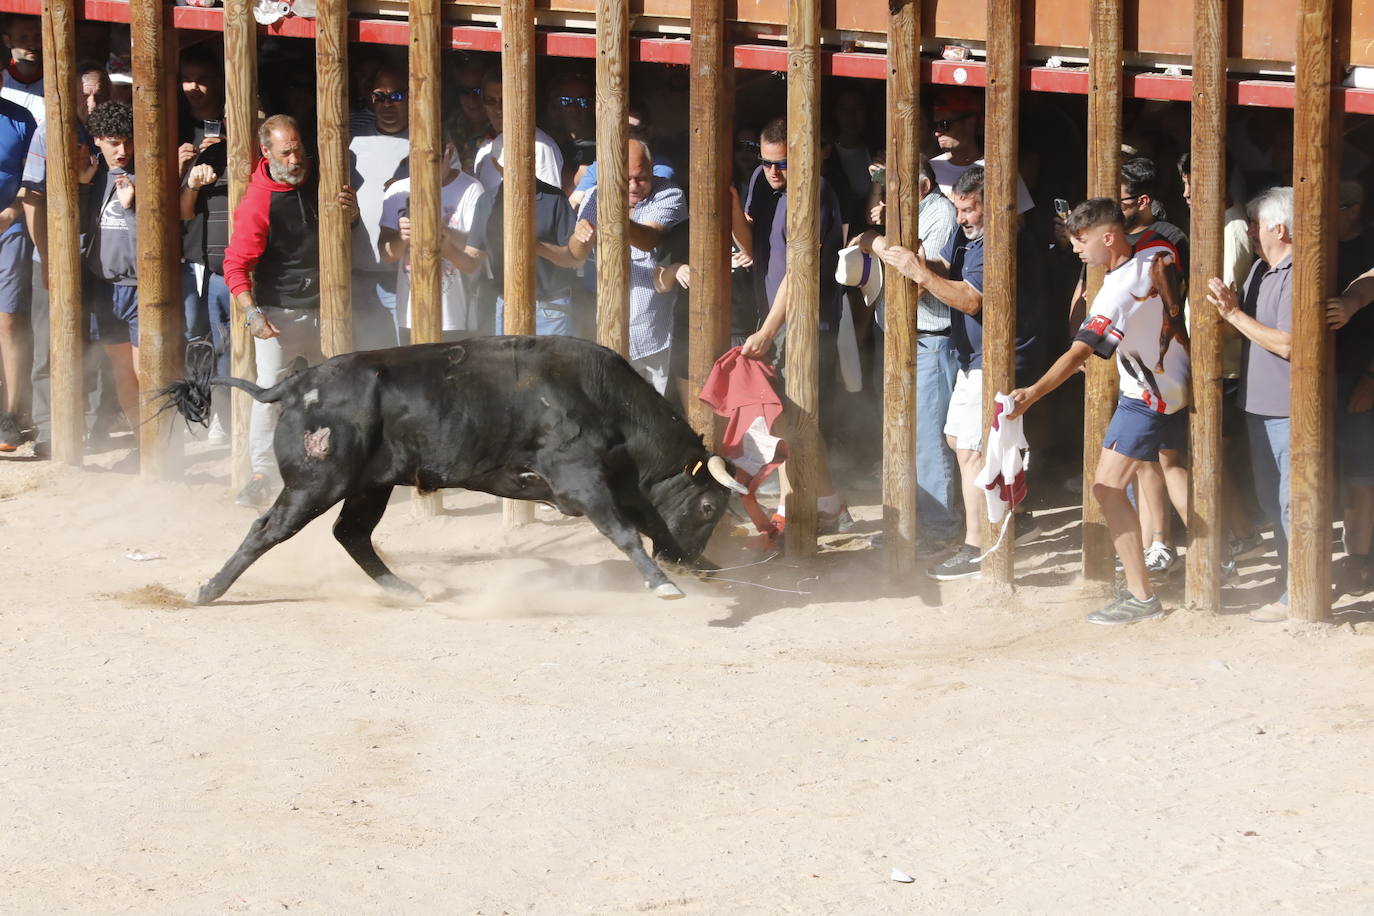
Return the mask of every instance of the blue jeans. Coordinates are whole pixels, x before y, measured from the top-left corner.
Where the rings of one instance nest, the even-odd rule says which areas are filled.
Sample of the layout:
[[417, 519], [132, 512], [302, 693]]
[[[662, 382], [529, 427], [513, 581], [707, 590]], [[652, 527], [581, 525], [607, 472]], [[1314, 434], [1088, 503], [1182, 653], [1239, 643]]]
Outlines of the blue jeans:
[[1274, 527], [1275, 541], [1284, 589], [1280, 602], [1287, 604], [1287, 574], [1289, 519], [1289, 463], [1290, 419], [1286, 417], [1272, 417], [1245, 413], [1257, 499], [1263, 511]]
[[223, 376], [228, 375], [230, 367], [230, 340], [229, 333], [231, 296], [223, 276], [200, 265], [182, 262], [182, 290], [185, 320], [185, 337], [187, 341], [210, 339], [217, 355], [216, 372]]
[[[535, 302], [535, 334], [541, 336], [574, 336], [571, 312], [571, 303], [567, 302], [552, 304]], [[504, 302], [503, 297], [498, 297], [496, 305], [496, 320], [494, 334], [503, 334]], [[548, 307], [554, 304], [558, 307]]]
[[[958, 485], [957, 461], [946, 440], [943, 430], [958, 370], [956, 356], [948, 335], [918, 337], [916, 369], [917, 398], [916, 409], [916, 471], [918, 487], [918, 515], [922, 532], [937, 538], [952, 537], [962, 533], [962, 521], [959, 511], [963, 501]], [[875, 324], [875, 390], [882, 391], [884, 333]]]
[[360, 351], [394, 347], [398, 345], [398, 333], [396, 321], [396, 289], [397, 275], [395, 269], [384, 272], [354, 272], [352, 280], [352, 302], [354, 349]]

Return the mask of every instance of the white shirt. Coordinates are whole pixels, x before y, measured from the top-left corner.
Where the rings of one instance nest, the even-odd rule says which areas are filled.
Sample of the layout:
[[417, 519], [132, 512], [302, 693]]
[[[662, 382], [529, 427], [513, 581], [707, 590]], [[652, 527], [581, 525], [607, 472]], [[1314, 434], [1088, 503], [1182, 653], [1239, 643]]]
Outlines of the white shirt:
[[45, 120], [44, 78], [41, 78], [32, 83], [24, 83], [14, 78], [7, 66], [3, 72], [3, 78], [0, 82], [0, 96], [24, 107], [32, 113], [36, 122], [41, 123]]
[[[559, 148], [549, 135], [536, 127], [534, 140], [535, 160], [535, 175], [538, 180], [558, 188], [562, 187], [563, 159]], [[474, 159], [474, 173], [485, 189], [491, 191], [501, 182], [502, 178], [492, 154], [494, 141], [489, 141], [478, 149]]]
[[[483, 191], [479, 182], [470, 175], [461, 172], [441, 189], [441, 225], [468, 234], [472, 228], [474, 214]], [[446, 331], [476, 330], [477, 325], [467, 313], [466, 295], [460, 272], [450, 261], [442, 259], [442, 329]], [[410, 178], [403, 178], [393, 183], [385, 193], [379, 226], [399, 232], [399, 219], [407, 214], [410, 194]], [[407, 259], [399, 263], [396, 296], [398, 326], [411, 328], [409, 300], [409, 265]]]
[[[963, 173], [975, 165], [985, 167], [985, 161], [982, 157], [967, 165], [958, 165], [951, 162], [949, 153], [945, 153], [931, 159], [930, 161], [941, 190], [947, 195], [951, 195], [954, 184]], [[1024, 213], [1036, 206], [1026, 187], [1018, 174], [1017, 185], [1017, 213]]]
[[352, 113], [349, 120], [350, 137], [349, 146], [351, 169], [351, 185], [356, 193], [360, 217], [353, 230], [352, 270], [369, 272], [390, 271], [392, 267], [381, 263], [377, 246], [382, 205], [387, 183], [395, 179], [402, 164], [408, 157], [410, 149], [408, 133], [384, 134], [377, 129], [374, 115], [369, 111]]
[[1162, 247], [1147, 247], [1105, 275], [1103, 283], [1075, 340], [1088, 343], [1100, 358], [1116, 355], [1120, 372], [1120, 395], [1142, 401], [1156, 413], [1171, 414], [1187, 406], [1190, 362], [1186, 344], [1168, 331], [1175, 330], [1186, 338], [1180, 301], [1178, 316], [1170, 316], [1160, 295], [1160, 282], [1166, 273], [1177, 276], [1176, 259], [1167, 243]]

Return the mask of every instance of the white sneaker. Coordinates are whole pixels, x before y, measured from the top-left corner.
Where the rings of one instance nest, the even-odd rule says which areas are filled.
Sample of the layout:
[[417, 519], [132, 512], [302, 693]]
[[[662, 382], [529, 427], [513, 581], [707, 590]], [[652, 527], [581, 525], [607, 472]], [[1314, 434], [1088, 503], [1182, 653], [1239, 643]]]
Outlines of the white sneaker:
[[1144, 555], [1146, 570], [1153, 575], [1166, 575], [1173, 569], [1177, 558], [1172, 548], [1160, 542], [1156, 541], [1147, 548]]
[[229, 437], [220, 420], [219, 416], [216, 413], [212, 418], [207, 435], [207, 443], [211, 445], [223, 445], [228, 443]]

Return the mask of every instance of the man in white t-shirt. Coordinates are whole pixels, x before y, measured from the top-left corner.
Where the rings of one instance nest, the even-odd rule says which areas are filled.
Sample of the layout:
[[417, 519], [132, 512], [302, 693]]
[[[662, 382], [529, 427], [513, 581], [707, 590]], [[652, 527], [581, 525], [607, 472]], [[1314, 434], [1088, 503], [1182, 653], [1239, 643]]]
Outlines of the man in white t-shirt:
[[[982, 142], [982, 106], [974, 91], [967, 89], [948, 89], [937, 98], [933, 111], [933, 125], [934, 135], [941, 152], [930, 160], [942, 192], [946, 195], [952, 194], [953, 187], [961, 175], [971, 167], [985, 165]], [[1018, 176], [1017, 189], [1017, 212], [1022, 214], [1036, 206], [1023, 181]]]
[[367, 95], [368, 108], [351, 114], [349, 122], [350, 184], [356, 191], [360, 216], [353, 227], [352, 264], [352, 290], [356, 349], [363, 350], [394, 346], [397, 341], [396, 300], [396, 271], [393, 265], [383, 262], [378, 245], [382, 204], [388, 184], [404, 174], [403, 165], [408, 159], [410, 148], [408, 129], [408, 79], [404, 71], [385, 65], [377, 71]]
[[[562, 187], [563, 158], [558, 146], [548, 134], [536, 127], [534, 140], [535, 162], [535, 176], [537, 180], [556, 187]], [[473, 169], [474, 174], [485, 190], [492, 191], [502, 182], [502, 171], [498, 168], [493, 149], [498, 155], [502, 146], [498, 142], [502, 134], [498, 132], [496, 136], [480, 147], [476, 153]], [[499, 129], [502, 124], [502, 102], [503, 98], [501, 74], [499, 68], [492, 68], [484, 79], [482, 89], [483, 103], [494, 128]]]
[[1093, 486], [1126, 576], [1126, 590], [1113, 602], [1087, 616], [1090, 623], [1126, 624], [1162, 615], [1162, 607], [1152, 588], [1145, 565], [1138, 515], [1125, 491], [1143, 461], [1160, 460], [1167, 451], [1175, 461], [1186, 444], [1190, 364], [1175, 271], [1168, 248], [1151, 247], [1137, 252], [1129, 241], [1120, 204], [1109, 198], [1093, 198], [1076, 207], [1066, 223], [1076, 252], [1087, 265], [1107, 268], [1105, 279], [1068, 351], [1033, 385], [1010, 392], [1018, 406], [1010, 417], [1022, 415], [1031, 405], [1074, 375], [1093, 354], [1103, 358], [1116, 356], [1120, 373], [1120, 399], [1105, 436]]
[[0, 96], [23, 106], [31, 112], [38, 123], [43, 123], [45, 116], [41, 23], [38, 17], [15, 15], [7, 19], [0, 37], [9, 51], [9, 60], [0, 82]]
[[[440, 216], [444, 234], [441, 251], [442, 273], [442, 328], [444, 341], [458, 340], [472, 335], [478, 327], [475, 317], [469, 314], [461, 273], [474, 274], [481, 261], [465, 253], [466, 242], [483, 189], [476, 179], [461, 171], [460, 152], [451, 126], [445, 125], [443, 155], [446, 165], [441, 180]], [[387, 189], [380, 218], [379, 251], [383, 263], [398, 263], [396, 289], [397, 320], [401, 343], [405, 345], [411, 343], [410, 282], [409, 246], [412, 226], [409, 214], [410, 177], [394, 181]]]

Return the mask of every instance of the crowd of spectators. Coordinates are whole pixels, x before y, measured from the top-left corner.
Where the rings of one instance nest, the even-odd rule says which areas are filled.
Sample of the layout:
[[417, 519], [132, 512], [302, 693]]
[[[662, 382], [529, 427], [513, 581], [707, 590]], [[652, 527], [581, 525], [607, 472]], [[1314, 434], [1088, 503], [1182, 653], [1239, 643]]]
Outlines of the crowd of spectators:
[[[1295, 245], [1285, 113], [1233, 111], [1229, 133], [1223, 270], [1203, 289], [1189, 290], [1187, 106], [1128, 102], [1119, 195], [1084, 200], [1083, 100], [1026, 97], [1017, 193], [1016, 386], [1017, 413], [1046, 398], [1057, 406], [1030, 414], [1031, 444], [1064, 461], [1039, 462], [1033, 486], [1091, 489], [1110, 526], [1123, 578], [1117, 598], [1089, 618], [1098, 624], [1128, 623], [1163, 613], [1154, 586], [1178, 568], [1188, 514], [1189, 321], [1198, 309], [1214, 310], [1229, 331], [1224, 350], [1226, 569], [1268, 548], [1286, 577], [1292, 264]], [[853, 523], [834, 480], [877, 479], [885, 309], [882, 271], [917, 281], [917, 461], [923, 556], [939, 581], [977, 576], [985, 549], [981, 507], [984, 244], [983, 94], [978, 89], [937, 88], [921, 118], [920, 245], [904, 248], [887, 239], [882, 95], [869, 86], [833, 79], [825, 87], [820, 196], [821, 530], [844, 530]], [[504, 325], [504, 175], [509, 167], [534, 169], [536, 334], [591, 336], [595, 334], [598, 194], [625, 194], [629, 209], [629, 361], [663, 396], [686, 404], [687, 295], [687, 79], [673, 67], [631, 84], [627, 188], [597, 185], [594, 83], [587, 62], [541, 60], [533, 163], [509, 163], [502, 134], [502, 77], [497, 54], [468, 53], [445, 57], [441, 195], [444, 340], [501, 332]], [[227, 374], [231, 301], [241, 306], [256, 342], [257, 383], [270, 387], [299, 359], [318, 361], [320, 292], [312, 46], [267, 38], [261, 51], [260, 159], [242, 204], [229, 212], [223, 56], [217, 37], [183, 33], [178, 69], [180, 205], [186, 337], [211, 341]], [[78, 37], [80, 96], [77, 101], [84, 304], [89, 318], [87, 434], [92, 450], [138, 419], [138, 293], [133, 113], [128, 103], [127, 32], [82, 27]], [[9, 59], [0, 91], [0, 448], [11, 451], [26, 436], [43, 457], [50, 438], [43, 72], [38, 19], [12, 15], [0, 31]], [[365, 350], [410, 343], [409, 98], [403, 50], [359, 46], [351, 58], [348, 185], [332, 190], [352, 226], [352, 300], [355, 346]], [[1374, 236], [1363, 208], [1374, 161], [1369, 122], [1352, 123], [1342, 153], [1337, 296], [1326, 304], [1335, 339], [1337, 454], [1345, 540], [1338, 587], [1362, 593], [1374, 585], [1374, 308]], [[783, 82], [764, 74], [740, 75], [732, 134], [731, 344], [786, 371], [788, 162]], [[1095, 481], [1074, 481], [1081, 402], [1078, 371], [1092, 356], [1117, 360], [1120, 397], [1104, 443]], [[254, 478], [238, 497], [245, 506], [266, 506], [275, 487], [271, 406], [254, 404], [249, 434]], [[1022, 507], [1012, 537], [1023, 545], [1040, 536], [1036, 517]], [[209, 439], [225, 442], [230, 421], [226, 404], [216, 404]], [[1085, 267], [1103, 267], [1108, 280], [1089, 302]], [[1251, 618], [1284, 619], [1285, 591]], [[840, 384], [847, 355], [863, 365], [856, 384]]]

